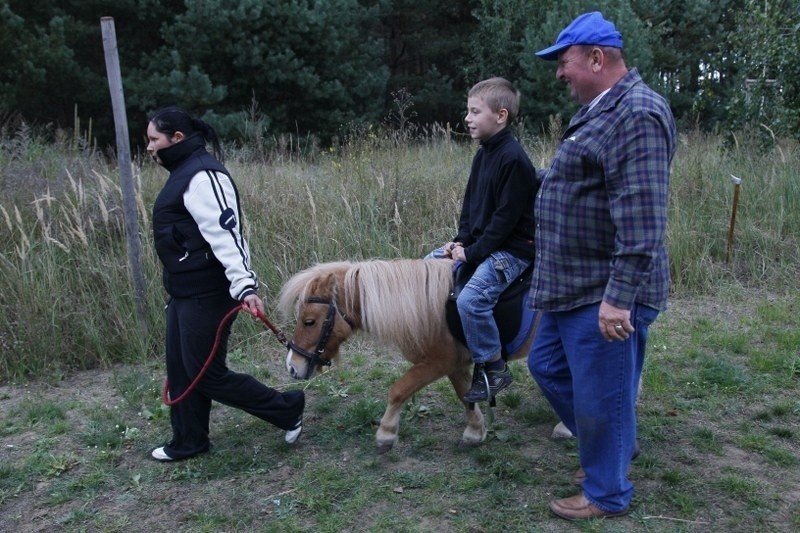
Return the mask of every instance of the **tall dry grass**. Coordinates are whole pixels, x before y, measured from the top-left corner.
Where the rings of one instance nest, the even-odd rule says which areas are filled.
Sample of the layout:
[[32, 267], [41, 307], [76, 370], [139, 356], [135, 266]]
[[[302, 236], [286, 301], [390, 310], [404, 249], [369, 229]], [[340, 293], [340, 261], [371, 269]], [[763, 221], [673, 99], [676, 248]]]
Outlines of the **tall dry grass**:
[[[160, 268], [151, 248], [150, 206], [167, 173], [145, 158], [135, 161], [149, 334], [143, 338], [139, 329], [127, 256], [121, 196], [116, 166], [101, 154], [70, 136], [55, 143], [42, 142], [31, 129], [20, 129], [0, 142], [0, 284], [3, 296], [0, 318], [0, 381], [47, 375], [56, 377], [72, 369], [105, 366], [160, 356], [164, 297], [160, 284]], [[439, 127], [425, 132], [366, 128], [350, 134], [334, 149], [302, 153], [285, 144], [268, 154], [244, 146], [230, 153], [227, 162], [241, 193], [246, 216], [245, 225], [269, 307], [285, 278], [314, 262], [344, 259], [418, 257], [453, 236], [474, 145]], [[800, 164], [796, 143], [781, 143], [764, 150], [742, 141], [729, 145], [719, 136], [691, 133], [682, 135], [672, 177], [669, 236], [675, 294], [712, 293], [729, 285], [762, 286], [779, 292], [791, 288], [800, 264], [800, 192], [797, 177]], [[547, 165], [555, 146], [555, 139], [524, 135], [523, 142], [537, 166]], [[726, 260], [733, 191], [731, 173], [743, 179], [730, 262]]]

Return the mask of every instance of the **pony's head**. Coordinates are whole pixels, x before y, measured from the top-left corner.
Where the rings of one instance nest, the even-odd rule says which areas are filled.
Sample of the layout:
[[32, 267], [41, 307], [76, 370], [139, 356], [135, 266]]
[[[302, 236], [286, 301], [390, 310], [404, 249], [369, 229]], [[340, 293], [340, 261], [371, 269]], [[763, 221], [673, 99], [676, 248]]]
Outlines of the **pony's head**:
[[278, 308], [286, 318], [292, 310], [296, 316], [296, 326], [287, 356], [287, 368], [294, 378], [306, 379], [326, 365], [338, 354], [339, 346], [358, 329], [400, 349], [412, 362], [430, 352], [438, 350], [444, 336], [448, 335], [445, 313], [445, 304], [453, 286], [452, 260], [399, 259], [325, 263], [318, 264], [295, 275], [286, 282], [279, 297]]
[[279, 297], [278, 308], [285, 317], [293, 309], [296, 319], [293, 337], [289, 342], [286, 363], [290, 375], [296, 379], [309, 379], [315, 371], [320, 371], [338, 355], [340, 345], [351, 336], [356, 326], [352, 318], [340, 308], [343, 297], [340, 293], [341, 282], [349, 264], [344, 262], [317, 265], [293, 276], [283, 287]]

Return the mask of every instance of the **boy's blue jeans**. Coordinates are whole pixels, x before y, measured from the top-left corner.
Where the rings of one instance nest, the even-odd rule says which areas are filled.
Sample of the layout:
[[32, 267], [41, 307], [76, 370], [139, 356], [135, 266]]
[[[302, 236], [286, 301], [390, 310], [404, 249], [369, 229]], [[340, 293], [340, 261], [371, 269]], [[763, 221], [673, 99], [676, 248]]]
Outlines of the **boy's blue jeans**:
[[[500, 355], [502, 347], [498, 328], [494, 319], [493, 312], [499, 297], [510, 284], [516, 280], [529, 265], [531, 261], [518, 258], [506, 251], [500, 250], [493, 253], [480, 264], [458, 296], [456, 303], [465, 333], [466, 342], [473, 360], [477, 364], [491, 360]], [[442, 248], [430, 252], [425, 259], [446, 257]]]
[[627, 340], [610, 342], [602, 337], [598, 324], [599, 303], [563, 312], [543, 312], [528, 360], [529, 370], [560, 419], [578, 439], [580, 463], [587, 476], [581, 486], [587, 499], [602, 510], [609, 512], [619, 512], [630, 506], [634, 488], [627, 475], [636, 440], [637, 424], [635, 407], [639, 382], [643, 366], [649, 326], [657, 318], [658, 310], [638, 304], [631, 309], [631, 322], [636, 330]]

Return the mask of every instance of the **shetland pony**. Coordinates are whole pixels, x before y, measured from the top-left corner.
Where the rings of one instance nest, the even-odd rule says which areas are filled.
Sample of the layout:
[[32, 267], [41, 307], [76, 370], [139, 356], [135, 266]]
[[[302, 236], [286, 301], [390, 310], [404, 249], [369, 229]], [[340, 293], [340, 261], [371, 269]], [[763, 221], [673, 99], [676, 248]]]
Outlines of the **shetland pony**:
[[[287, 370], [295, 379], [307, 379], [337, 356], [342, 343], [359, 330], [383, 342], [397, 347], [412, 366], [391, 387], [388, 394], [388, 403], [375, 436], [378, 454], [390, 450], [397, 441], [403, 405], [419, 390], [445, 376], [450, 380], [457, 396], [460, 400], [470, 387], [473, 363], [467, 348], [454, 337], [447, 325], [445, 305], [453, 288], [453, 262], [449, 260], [400, 259], [396, 260], [372, 260], [360, 262], [335, 262], [318, 264], [296, 274], [285, 283], [279, 295], [278, 309], [285, 318], [294, 312], [296, 320], [293, 338], [288, 344], [286, 359]], [[475, 446], [486, 440], [487, 430], [484, 417], [478, 405], [472, 406], [463, 401], [467, 423], [460, 442], [461, 446]], [[536, 328], [531, 326], [517, 348], [507, 354], [508, 361], [527, 356]]]

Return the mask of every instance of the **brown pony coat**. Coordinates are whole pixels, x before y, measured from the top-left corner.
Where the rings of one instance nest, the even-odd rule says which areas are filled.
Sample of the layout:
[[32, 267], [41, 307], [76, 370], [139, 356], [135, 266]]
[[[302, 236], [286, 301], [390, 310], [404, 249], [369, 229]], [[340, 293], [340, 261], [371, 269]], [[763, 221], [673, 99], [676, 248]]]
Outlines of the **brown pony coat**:
[[[340, 345], [359, 329], [380, 341], [396, 346], [411, 364], [406, 373], [393, 384], [388, 393], [388, 404], [376, 434], [377, 449], [381, 453], [391, 449], [398, 439], [399, 423], [403, 405], [412, 395], [434, 381], [447, 376], [460, 400], [471, 384], [472, 362], [468, 350], [454, 338], [448, 329], [445, 314], [445, 304], [453, 285], [452, 260], [399, 259], [324, 263], [318, 264], [296, 274], [284, 284], [279, 296], [278, 309], [285, 317], [294, 312], [296, 320], [293, 342], [305, 351], [313, 351], [320, 337], [322, 324], [330, 306], [319, 301], [334, 301], [338, 311], [324, 354], [330, 360], [338, 355]], [[468, 421], [460, 442], [465, 445], [476, 445], [484, 441], [487, 432], [483, 415], [479, 407], [471, 409], [463, 401]], [[290, 349], [286, 357], [287, 369], [294, 377], [309, 377], [308, 361]], [[532, 328], [525, 343], [508, 358], [515, 359], [527, 356], [536, 328]]]

